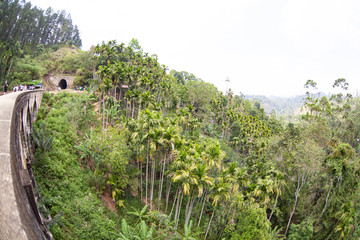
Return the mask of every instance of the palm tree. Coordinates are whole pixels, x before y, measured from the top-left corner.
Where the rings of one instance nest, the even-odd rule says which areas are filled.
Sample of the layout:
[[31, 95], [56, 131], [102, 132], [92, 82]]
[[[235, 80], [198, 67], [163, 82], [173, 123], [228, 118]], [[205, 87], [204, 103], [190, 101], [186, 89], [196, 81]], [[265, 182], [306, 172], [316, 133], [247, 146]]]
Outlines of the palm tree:
[[210, 168], [217, 167], [218, 171], [221, 169], [221, 163], [225, 156], [225, 154], [221, 149], [220, 145], [218, 142], [216, 143], [209, 144], [206, 149], [206, 159], [207, 163]]
[[[136, 99], [140, 98], [140, 91], [137, 89], [136, 88], [133, 92], [133, 96], [132, 100], [133, 104], [132, 109], [131, 117], [134, 118], [135, 110], [136, 106], [135, 105], [135, 101]], [[130, 104], [131, 106], [131, 103]]]
[[151, 184], [152, 188], [150, 198], [151, 198], [150, 203], [152, 208], [153, 186], [155, 179], [155, 159], [152, 154], [156, 151], [158, 139], [161, 134], [160, 126], [162, 120], [161, 116], [161, 112], [158, 112], [147, 110], [141, 111], [138, 117], [139, 132], [143, 133], [140, 140], [142, 147], [140, 148], [145, 149], [146, 147], [146, 158], [145, 181], [145, 198], [146, 204], [148, 204], [149, 168], [149, 158], [152, 162], [151, 177]]
[[194, 193], [196, 193], [192, 187], [198, 185], [198, 180], [194, 174], [196, 167], [196, 163], [197, 159], [195, 155], [196, 151], [194, 151], [193, 145], [187, 146], [183, 144], [180, 149], [174, 151], [174, 155], [175, 159], [172, 165], [173, 171], [169, 176], [171, 176], [173, 182], [179, 182], [181, 187], [177, 191], [182, 193], [179, 195], [178, 200], [177, 206], [175, 214], [175, 220], [179, 220], [179, 217], [182, 199], [186, 195], [188, 200], [187, 202], [185, 214], [186, 214], [185, 219], [188, 219], [191, 212], [192, 207], [195, 196]]
[[235, 214], [237, 206], [242, 205], [244, 202], [243, 196], [239, 189], [244, 187], [247, 183], [247, 173], [245, 168], [239, 168], [235, 162], [231, 162], [228, 167], [222, 169], [220, 176], [224, 179], [226, 179], [226, 181], [229, 185], [230, 190], [230, 194], [229, 201], [225, 203], [226, 208], [224, 209], [228, 208], [227, 214], [225, 216], [224, 224], [221, 231], [219, 235], [219, 239], [221, 239], [224, 230], [228, 222], [228, 218], [230, 213], [232, 209], [232, 206], [235, 205], [234, 210], [234, 214]]
[[141, 108], [142, 103], [144, 103], [144, 107], [146, 107], [149, 103], [153, 102], [153, 98], [154, 96], [148, 91], [141, 93], [139, 99], [139, 104], [138, 115], [140, 115]]
[[155, 173], [156, 167], [156, 160], [153, 154], [158, 148], [158, 144], [162, 131], [162, 127], [158, 127], [151, 130], [149, 133], [151, 139], [150, 148], [150, 158], [152, 162], [151, 175], [151, 181], [150, 200], [150, 209], [152, 209], [153, 200], [154, 192], [154, 187], [155, 179], [156, 171]]
[[[204, 193], [204, 189], [213, 186], [214, 182], [214, 179], [208, 175], [209, 173], [209, 167], [202, 163], [198, 163], [193, 173], [197, 180], [197, 197], [200, 198]], [[193, 206], [194, 202], [191, 203], [188, 215], [186, 219], [185, 223], [188, 223], [190, 219], [192, 208], [193, 210]], [[201, 219], [201, 215], [200, 218], [199, 223]], [[203, 207], [202, 210], [203, 212]]]
[[126, 117], [130, 118], [131, 114], [131, 100], [132, 100], [134, 96], [134, 92], [132, 90], [128, 90], [125, 95], [126, 103]]
[[158, 209], [159, 211], [162, 194], [162, 191], [165, 173], [165, 169], [167, 160], [172, 158], [173, 153], [175, 149], [174, 146], [175, 143], [179, 137], [179, 131], [178, 127], [173, 125], [169, 125], [163, 130], [162, 135], [159, 141], [160, 144], [163, 144], [164, 148], [164, 149], [168, 149], [168, 151], [164, 153], [163, 164], [162, 169], [160, 173], [159, 192], [158, 197]]
[[[177, 206], [175, 214], [175, 221], [178, 221], [180, 213], [182, 200], [184, 196], [184, 194], [189, 196], [189, 202], [191, 199], [191, 186], [197, 184], [197, 180], [193, 175], [192, 173], [195, 168], [195, 166], [190, 162], [182, 164], [183, 168], [177, 170], [174, 174], [172, 178], [173, 182], [180, 182], [182, 187], [181, 190], [180, 200]], [[177, 228], [177, 222], [175, 228]]]
[[224, 200], [229, 200], [230, 198], [230, 184], [226, 182], [226, 181], [224, 178], [220, 177], [221, 178], [217, 178], [213, 188], [212, 189], [210, 193], [210, 197], [212, 200], [212, 204], [214, 207], [208, 226], [204, 239], [205, 240], [207, 239], [208, 234], [214, 215], [217, 206], [219, 201]]

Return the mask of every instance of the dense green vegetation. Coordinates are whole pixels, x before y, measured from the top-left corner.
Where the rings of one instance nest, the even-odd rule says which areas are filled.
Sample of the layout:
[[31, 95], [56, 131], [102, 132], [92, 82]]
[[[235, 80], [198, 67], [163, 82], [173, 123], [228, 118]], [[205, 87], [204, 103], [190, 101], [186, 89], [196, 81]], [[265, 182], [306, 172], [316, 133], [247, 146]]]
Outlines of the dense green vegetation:
[[[185, 71], [169, 70], [158, 62], [157, 56], [146, 53], [134, 38], [129, 44], [110, 42], [100, 44], [86, 53], [70, 46], [61, 47], [50, 44], [40, 51], [38, 46], [19, 42], [2, 42], [20, 51], [1, 63], [10, 85], [42, 78], [48, 73], [76, 74], [76, 85], [91, 85], [86, 91], [71, 94], [62, 91], [56, 94], [45, 93], [32, 136], [37, 149], [33, 167], [41, 196], [38, 203], [44, 217], [49, 218], [48, 227], [56, 239], [349, 239], [359, 239], [359, 177], [360, 101], [347, 93], [348, 84], [345, 79], [337, 79], [333, 86], [339, 94], [324, 96], [317, 93], [315, 81], [307, 81], [302, 117], [290, 123], [277, 119], [275, 114], [267, 115], [260, 102], [253, 102], [230, 92], [222, 93], [214, 86]], [[2, 6], [17, 6], [25, 11], [27, 4], [16, 1], [5, 1]]]
[[59, 94], [55, 96], [44, 94], [44, 104], [39, 113], [39, 117], [33, 135], [38, 148], [36, 160], [34, 164], [40, 191], [42, 195], [42, 199], [39, 203], [40, 206], [45, 206], [47, 210], [42, 213], [47, 217], [51, 216], [53, 220], [48, 225], [55, 239], [112, 239], [115, 235], [113, 233], [117, 226], [116, 216], [102, 206], [101, 202], [89, 184], [93, 175], [88, 169], [84, 169], [78, 162], [78, 156], [74, 147], [78, 142], [77, 131], [86, 128], [86, 124], [96, 124], [96, 118], [94, 114], [91, 116], [89, 111], [87, 118], [81, 119], [78, 113], [81, 99], [76, 96], [70, 96], [66, 94]]
[[168, 71], [164, 65], [159, 64], [155, 55], [151, 56], [143, 51], [136, 40], [132, 40], [127, 46], [113, 41], [96, 46], [94, 64], [96, 74], [89, 91], [78, 94], [67, 94], [45, 95], [34, 135], [52, 139], [52, 146], [48, 148], [48, 141], [39, 141], [37, 155], [34, 168], [47, 211], [54, 219], [49, 225], [56, 239], [137, 239], [199, 239], [273, 239], [277, 238], [300, 239], [355, 239], [359, 238], [357, 205], [359, 174], [359, 127], [360, 101], [346, 94], [347, 84], [345, 78], [335, 81], [334, 87], [339, 89], [339, 94], [318, 98], [316, 92], [316, 82], [309, 80], [305, 86], [308, 90], [305, 101], [303, 118], [296, 123], [284, 123], [266, 114], [259, 103], [252, 103], [240, 96], [235, 96], [230, 92], [223, 94], [212, 85], [186, 72]]
[[[28, 2], [16, 0], [6, 0], [0, 2], [0, 79], [1, 85], [8, 78], [17, 59], [29, 53], [33, 57], [38, 55], [45, 51], [47, 47], [57, 48], [62, 45], [81, 47], [81, 41], [78, 28], [72, 24], [71, 16], [64, 11], [59, 12], [55, 12], [50, 8], [44, 11]], [[38, 66], [33, 64], [30, 58], [28, 61], [23, 63], [22, 69], [33, 73], [40, 70]], [[33, 78], [26, 80], [33, 80]]]

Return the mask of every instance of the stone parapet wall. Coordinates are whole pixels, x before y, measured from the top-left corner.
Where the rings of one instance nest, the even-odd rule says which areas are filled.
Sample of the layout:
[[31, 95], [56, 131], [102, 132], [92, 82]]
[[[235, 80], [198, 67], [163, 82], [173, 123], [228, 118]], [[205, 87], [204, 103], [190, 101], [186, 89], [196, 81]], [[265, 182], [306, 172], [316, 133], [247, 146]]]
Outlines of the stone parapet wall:
[[48, 231], [37, 208], [33, 189], [36, 184], [31, 169], [32, 147], [32, 141], [30, 135], [32, 125], [35, 120], [41, 103], [43, 93], [42, 89], [37, 91], [31, 91], [11, 93], [4, 96], [0, 96], [0, 183], [1, 190], [0, 195], [0, 239], [52, 239], [51, 235]]

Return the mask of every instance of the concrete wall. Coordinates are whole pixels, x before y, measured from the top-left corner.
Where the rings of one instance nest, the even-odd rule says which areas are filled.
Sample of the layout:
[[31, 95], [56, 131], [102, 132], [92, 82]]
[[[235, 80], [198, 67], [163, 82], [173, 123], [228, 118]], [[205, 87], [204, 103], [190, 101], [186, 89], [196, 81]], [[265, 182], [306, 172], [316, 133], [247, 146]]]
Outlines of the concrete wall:
[[31, 169], [32, 147], [32, 141], [30, 137], [30, 133], [32, 125], [35, 120], [41, 103], [43, 93], [42, 89], [37, 91], [31, 91], [11, 93], [4, 96], [0, 96], [0, 187], [0, 239], [52, 239], [51, 235], [48, 231], [38, 210], [36, 204], [36, 198], [39, 196], [34, 196], [33, 188], [36, 184]]

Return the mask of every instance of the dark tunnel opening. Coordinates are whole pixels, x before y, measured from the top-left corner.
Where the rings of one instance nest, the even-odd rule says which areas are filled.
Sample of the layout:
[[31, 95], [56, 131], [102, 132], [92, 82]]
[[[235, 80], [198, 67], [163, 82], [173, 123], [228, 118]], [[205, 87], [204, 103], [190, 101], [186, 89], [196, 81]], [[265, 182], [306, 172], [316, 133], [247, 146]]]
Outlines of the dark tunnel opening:
[[66, 89], [67, 87], [67, 83], [65, 79], [62, 79], [59, 83], [59, 87], [62, 89]]

